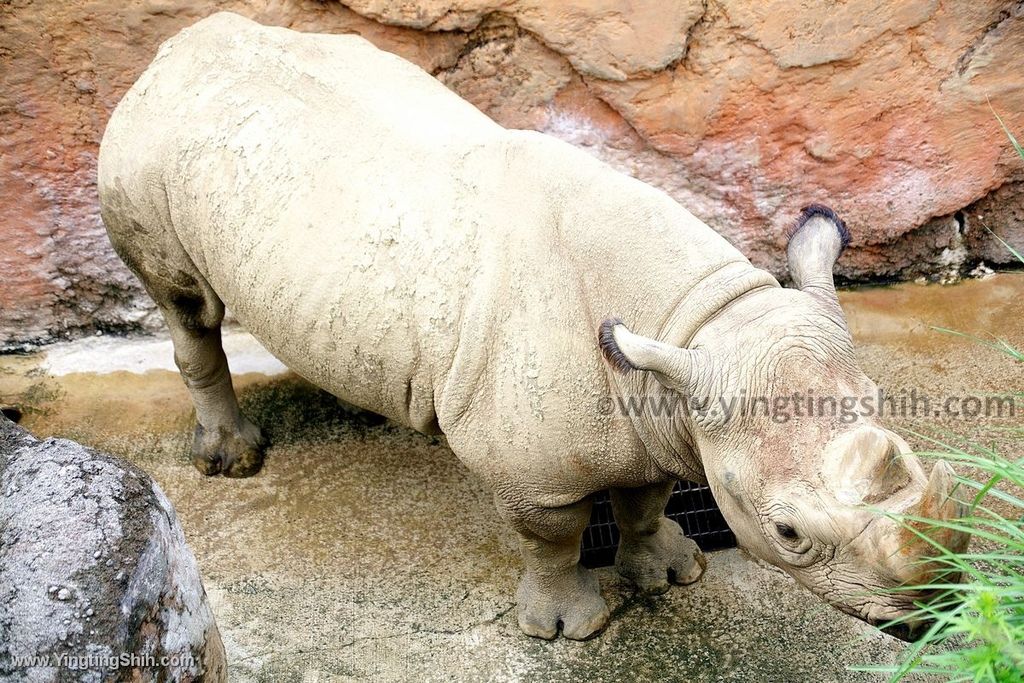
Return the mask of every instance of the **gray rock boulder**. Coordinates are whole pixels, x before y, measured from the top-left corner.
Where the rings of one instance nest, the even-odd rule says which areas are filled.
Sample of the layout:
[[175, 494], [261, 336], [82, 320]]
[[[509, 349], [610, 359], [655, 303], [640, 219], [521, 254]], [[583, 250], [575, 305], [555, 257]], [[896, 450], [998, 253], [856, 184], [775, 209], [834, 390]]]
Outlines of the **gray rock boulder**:
[[172, 505], [148, 475], [128, 463], [70, 441], [52, 438], [40, 441], [0, 415], [0, 681], [37, 682], [64, 681], [226, 681], [225, 651], [192, 553], [186, 543]]

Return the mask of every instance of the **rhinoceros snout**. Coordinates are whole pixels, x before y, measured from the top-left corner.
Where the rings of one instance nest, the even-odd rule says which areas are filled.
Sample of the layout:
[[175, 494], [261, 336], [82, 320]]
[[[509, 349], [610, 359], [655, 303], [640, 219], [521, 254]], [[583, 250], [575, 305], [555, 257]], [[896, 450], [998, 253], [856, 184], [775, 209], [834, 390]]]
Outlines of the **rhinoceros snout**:
[[913, 622], [903, 622], [887, 626], [880, 626], [880, 630], [889, 635], [906, 642], [915, 642], [921, 639], [928, 631], [934, 622], [933, 620], [922, 620]]
[[[901, 614], [882, 617], [860, 617], [865, 621], [872, 625], [877, 627], [883, 632], [906, 642], [914, 642], [920, 640], [935, 623], [934, 619], [921, 612], [917, 605], [926, 604], [937, 599], [948, 600], [950, 595], [946, 590], [936, 589], [928, 592], [916, 592], [912, 597], [908, 596]], [[961, 579], [961, 574], [946, 574], [934, 580], [953, 585], [958, 584]]]

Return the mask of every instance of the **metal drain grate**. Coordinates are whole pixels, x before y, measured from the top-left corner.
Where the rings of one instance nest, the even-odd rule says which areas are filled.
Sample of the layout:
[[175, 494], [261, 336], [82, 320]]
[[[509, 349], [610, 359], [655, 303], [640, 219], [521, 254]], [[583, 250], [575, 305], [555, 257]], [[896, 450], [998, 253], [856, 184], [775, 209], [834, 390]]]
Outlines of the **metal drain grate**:
[[[676, 483], [666, 508], [666, 516], [680, 524], [686, 535], [695, 541], [705, 551], [736, 547], [735, 537], [727, 525], [714, 500], [709, 487], [691, 482], [681, 481]], [[590, 523], [583, 535], [581, 555], [582, 564], [589, 567], [607, 566], [613, 564], [619, 538], [619, 532], [614, 521], [609, 494], [605, 491], [595, 494]]]

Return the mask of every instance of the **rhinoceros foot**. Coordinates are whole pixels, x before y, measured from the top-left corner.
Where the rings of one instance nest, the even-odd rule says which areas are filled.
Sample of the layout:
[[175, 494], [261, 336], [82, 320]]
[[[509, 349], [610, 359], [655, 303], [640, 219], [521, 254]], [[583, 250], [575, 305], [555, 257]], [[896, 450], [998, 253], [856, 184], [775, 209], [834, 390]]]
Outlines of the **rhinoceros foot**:
[[219, 474], [236, 478], [252, 476], [261, 469], [263, 462], [263, 452], [267, 442], [259, 427], [243, 417], [234, 431], [223, 428], [207, 430], [200, 423], [196, 426], [192, 448], [192, 462], [199, 471], [208, 476]]
[[620, 574], [631, 581], [643, 592], [649, 594], [658, 594], [666, 592], [672, 583], [684, 585], [694, 583], [702, 576], [706, 566], [706, 560], [694, 541], [686, 537], [678, 524], [670, 519], [662, 517], [655, 532], [648, 535], [623, 538], [616, 554], [615, 566]]
[[555, 576], [539, 576], [529, 571], [524, 575], [517, 592], [519, 626], [527, 635], [547, 639], [555, 639], [561, 625], [562, 635], [572, 640], [585, 640], [596, 635], [606, 626], [609, 619], [609, 609], [601, 596], [597, 577], [584, 567], [576, 566], [575, 571]]

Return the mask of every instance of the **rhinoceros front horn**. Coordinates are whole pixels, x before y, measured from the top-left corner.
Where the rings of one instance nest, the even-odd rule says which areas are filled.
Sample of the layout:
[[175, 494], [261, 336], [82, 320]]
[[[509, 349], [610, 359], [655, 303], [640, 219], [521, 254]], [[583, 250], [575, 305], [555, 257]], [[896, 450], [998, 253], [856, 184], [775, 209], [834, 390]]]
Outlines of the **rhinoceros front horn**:
[[[862, 504], [877, 505], [904, 491], [913, 479], [916, 472], [912, 472], [899, 445], [897, 436], [888, 431], [872, 426], [863, 426], [840, 435], [828, 445], [823, 459], [822, 472], [824, 479], [840, 502], [855, 505]], [[919, 473], [918, 478], [923, 480], [923, 473]]]
[[[948, 463], [940, 459], [934, 466], [919, 502], [909, 513], [911, 517], [939, 522], [952, 522], [962, 517], [966, 509], [965, 505], [957, 496], [955, 473]], [[939, 551], [935, 544], [953, 552], [963, 552], [969, 541], [969, 534], [940, 524], [930, 524], [926, 521], [916, 521], [902, 531], [902, 540], [906, 546], [920, 548], [921, 554], [934, 555]], [[921, 537], [923, 533], [931, 542]]]

